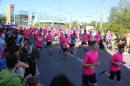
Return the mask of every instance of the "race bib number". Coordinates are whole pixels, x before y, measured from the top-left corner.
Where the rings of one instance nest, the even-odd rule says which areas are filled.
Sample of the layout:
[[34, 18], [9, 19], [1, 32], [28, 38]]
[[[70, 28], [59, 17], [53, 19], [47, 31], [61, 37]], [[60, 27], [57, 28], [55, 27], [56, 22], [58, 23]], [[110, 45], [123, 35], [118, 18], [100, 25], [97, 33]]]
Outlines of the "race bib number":
[[90, 70], [91, 69], [92, 71], [95, 67], [96, 66], [91, 66]]

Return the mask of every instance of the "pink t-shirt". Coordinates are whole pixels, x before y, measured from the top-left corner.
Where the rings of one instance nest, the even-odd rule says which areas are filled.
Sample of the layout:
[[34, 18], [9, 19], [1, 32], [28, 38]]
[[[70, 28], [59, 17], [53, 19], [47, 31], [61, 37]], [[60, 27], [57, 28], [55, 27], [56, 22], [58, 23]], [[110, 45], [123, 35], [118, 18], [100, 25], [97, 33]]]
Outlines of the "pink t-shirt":
[[108, 38], [107, 37], [107, 41], [110, 41], [111, 37], [111, 34], [107, 34]]
[[29, 31], [24, 31], [25, 38], [28, 39], [29, 39], [30, 35]]
[[62, 36], [61, 34], [59, 38], [60, 40], [61, 43], [64, 38], [63, 34]]
[[71, 31], [68, 31], [68, 36], [69, 36], [73, 33]]
[[[93, 63], [97, 62], [98, 58], [98, 51], [93, 52], [92, 50], [91, 50], [87, 52], [84, 57], [83, 62], [87, 64], [95, 64]], [[93, 75], [95, 72], [95, 67], [93, 66], [91, 67], [83, 67], [82, 69], [82, 73], [85, 75]]]
[[88, 34], [87, 37], [89, 42], [90, 41], [92, 40], [92, 34]]
[[43, 44], [44, 38], [41, 36], [37, 36], [36, 39], [36, 46], [42, 47], [42, 42]]
[[[114, 54], [110, 59], [111, 61], [118, 62], [122, 62], [123, 60], [123, 55], [118, 52]], [[120, 70], [120, 66], [118, 66], [114, 64], [111, 63], [110, 66], [110, 71], [115, 72]]]
[[40, 35], [39, 34], [36, 30], [34, 33], [35, 38], [36, 37]]
[[80, 33], [78, 29], [76, 32], [77, 38], [79, 38], [79, 33]]
[[47, 29], [45, 27], [43, 30], [44, 35], [46, 36], [47, 32]]
[[64, 49], [68, 48], [69, 40], [70, 39], [64, 38], [62, 40], [62, 48]]
[[97, 42], [100, 43], [100, 41], [102, 37], [100, 34], [97, 34], [95, 37]]
[[87, 34], [82, 34], [82, 42], [86, 42], [87, 40]]
[[51, 42], [52, 40], [52, 35], [50, 34], [49, 33], [46, 37], [47, 42]]

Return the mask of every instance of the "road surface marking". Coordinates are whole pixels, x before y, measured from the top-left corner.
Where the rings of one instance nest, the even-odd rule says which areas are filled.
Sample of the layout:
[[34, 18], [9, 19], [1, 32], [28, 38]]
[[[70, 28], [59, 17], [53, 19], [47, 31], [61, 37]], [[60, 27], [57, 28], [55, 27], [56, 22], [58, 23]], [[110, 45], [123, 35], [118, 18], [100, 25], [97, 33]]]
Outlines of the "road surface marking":
[[83, 62], [83, 60], [79, 58], [75, 58], [74, 55], [73, 55], [69, 53], [67, 53], [67, 54], [80, 61]]

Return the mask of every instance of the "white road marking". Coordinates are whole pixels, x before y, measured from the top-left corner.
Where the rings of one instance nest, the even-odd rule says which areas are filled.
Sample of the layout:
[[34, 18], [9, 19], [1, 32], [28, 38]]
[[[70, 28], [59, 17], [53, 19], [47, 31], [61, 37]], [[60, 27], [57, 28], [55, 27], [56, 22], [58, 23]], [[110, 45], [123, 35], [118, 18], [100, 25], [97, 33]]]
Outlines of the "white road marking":
[[79, 58], [75, 58], [74, 55], [73, 55], [69, 53], [67, 53], [67, 54], [80, 61], [83, 62], [83, 60]]
[[[73, 57], [75, 56], [69, 53], [67, 53], [67, 54], [80, 61], [83, 62], [83, 60], [77, 57], [78, 58]], [[60, 48], [60, 46], [57, 46], [57, 48]]]

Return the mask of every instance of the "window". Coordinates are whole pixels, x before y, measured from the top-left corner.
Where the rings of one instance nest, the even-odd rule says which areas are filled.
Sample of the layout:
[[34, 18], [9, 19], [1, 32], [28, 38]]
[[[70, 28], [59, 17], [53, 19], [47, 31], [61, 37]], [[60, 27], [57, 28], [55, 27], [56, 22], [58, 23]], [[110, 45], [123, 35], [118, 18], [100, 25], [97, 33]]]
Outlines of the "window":
[[11, 6], [10, 10], [11, 8], [11, 12], [14, 12], [14, 6]]

